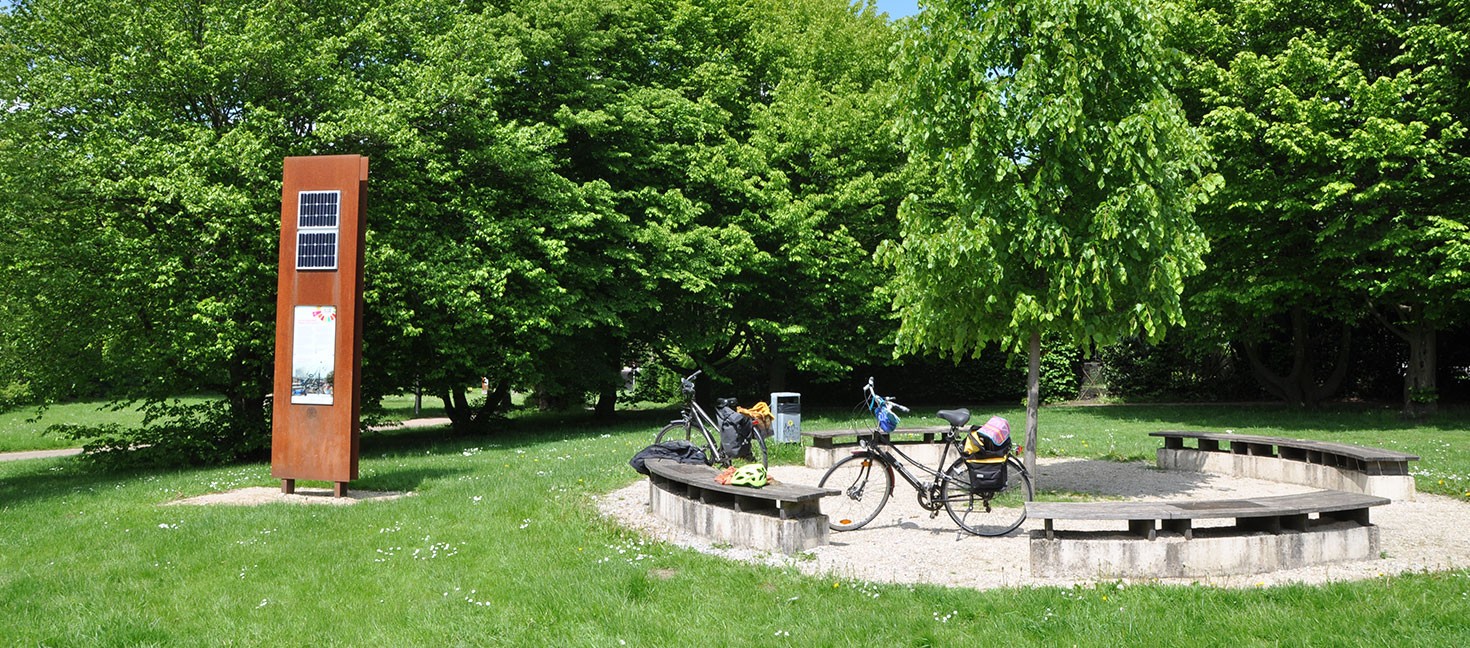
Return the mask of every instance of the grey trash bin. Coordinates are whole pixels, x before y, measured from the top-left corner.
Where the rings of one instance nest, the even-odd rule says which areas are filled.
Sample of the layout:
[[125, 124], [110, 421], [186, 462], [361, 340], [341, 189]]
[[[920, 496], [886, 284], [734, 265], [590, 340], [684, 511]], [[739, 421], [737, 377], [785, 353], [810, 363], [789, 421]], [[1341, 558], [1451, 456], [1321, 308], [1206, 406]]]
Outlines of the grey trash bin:
[[774, 419], [772, 423], [773, 431], [773, 438], [778, 442], [795, 443], [800, 441], [801, 433], [801, 417], [800, 394], [792, 392], [777, 392], [771, 394], [770, 402]]

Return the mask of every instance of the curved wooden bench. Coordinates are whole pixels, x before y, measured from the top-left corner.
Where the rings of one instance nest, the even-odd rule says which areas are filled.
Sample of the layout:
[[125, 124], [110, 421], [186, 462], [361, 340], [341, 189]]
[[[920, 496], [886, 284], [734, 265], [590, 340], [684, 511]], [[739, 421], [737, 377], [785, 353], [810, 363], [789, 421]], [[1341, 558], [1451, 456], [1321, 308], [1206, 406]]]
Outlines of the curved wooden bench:
[[[824, 448], [830, 448], [856, 445], [861, 438], [872, 436], [876, 431], [872, 430], [856, 431], [839, 429], [834, 430], [803, 431], [802, 436], [812, 439], [813, 447]], [[919, 436], [921, 439], [894, 440], [895, 443], [909, 442], [922, 443], [934, 443], [938, 435], [942, 435], [948, 428], [944, 426], [932, 426], [915, 428], [898, 428], [889, 434], [890, 438], [898, 436]]]
[[1055, 539], [1054, 520], [1110, 520], [1127, 521], [1130, 532], [1154, 541], [1159, 530], [1180, 533], [1187, 539], [1193, 539], [1193, 520], [1235, 518], [1233, 529], [1245, 533], [1263, 531], [1278, 533], [1288, 530], [1304, 532], [1310, 530], [1312, 514], [1329, 521], [1353, 521], [1369, 527], [1369, 508], [1392, 503], [1388, 498], [1338, 491], [1322, 490], [1307, 493], [1228, 500], [1121, 502], [1031, 502], [1026, 505], [1028, 518], [1044, 520], [1044, 537]]
[[820, 497], [836, 495], [839, 491], [777, 481], [760, 488], [726, 485], [714, 480], [720, 471], [701, 464], [682, 464], [668, 459], [655, 459], [645, 462], [650, 474], [650, 505], [654, 513], [699, 535], [727, 542], [764, 549], [795, 553], [828, 543], [829, 533], [826, 516], [820, 512]]
[[[804, 431], [801, 436], [813, 441], [805, 450], [805, 465], [810, 468], [826, 469], [858, 445], [860, 441], [871, 437], [877, 431], [873, 430], [856, 431], [848, 429]], [[938, 450], [948, 426], [898, 428], [888, 435], [895, 445], [909, 446], [903, 449], [918, 461], [937, 461], [937, 453], [932, 457], [916, 446], [929, 446]]]
[[[1369, 509], [1390, 503], [1385, 497], [1326, 490], [1299, 494], [1227, 500], [1137, 502], [1028, 502], [1027, 517], [1044, 520], [1044, 529], [1030, 533], [1030, 565], [1032, 576], [1074, 578], [1196, 578], [1233, 574], [1251, 574], [1337, 562], [1374, 559], [1380, 555], [1380, 530], [1369, 522]], [[1124, 535], [1106, 531], [1055, 531], [1055, 520], [1126, 520], [1130, 534]], [[1233, 518], [1234, 525], [1195, 529], [1194, 520]]]
[[[1413, 500], [1416, 491], [1413, 479], [1409, 474], [1408, 462], [1419, 460], [1419, 456], [1387, 449], [1329, 442], [1225, 433], [1189, 431], [1158, 431], [1149, 435], [1163, 438], [1165, 446], [1156, 453], [1159, 468], [1207, 471], [1375, 495], [1396, 499]], [[1193, 441], [1195, 447], [1186, 447], [1185, 440]]]
[[671, 486], [665, 489], [674, 492], [681, 490], [685, 497], [708, 504], [726, 504], [743, 513], [773, 513], [780, 519], [795, 519], [820, 515], [819, 501], [821, 497], [839, 494], [837, 490], [818, 488], [777, 481], [760, 488], [722, 484], [714, 479], [720, 473], [715, 468], [699, 464], [682, 464], [668, 459], [653, 459], [646, 463], [655, 485]]

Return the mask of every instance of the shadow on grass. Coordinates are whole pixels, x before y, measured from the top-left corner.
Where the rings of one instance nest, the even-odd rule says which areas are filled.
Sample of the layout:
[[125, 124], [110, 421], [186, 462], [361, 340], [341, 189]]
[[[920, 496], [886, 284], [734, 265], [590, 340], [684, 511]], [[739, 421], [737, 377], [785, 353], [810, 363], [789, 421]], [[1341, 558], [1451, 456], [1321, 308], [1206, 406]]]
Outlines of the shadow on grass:
[[152, 476], [178, 474], [178, 470], [149, 469], [106, 470], [87, 464], [82, 458], [69, 457], [11, 462], [7, 465], [0, 465], [0, 509], [91, 492], [103, 492], [121, 488]]
[[466, 474], [471, 471], [459, 469], [426, 467], [414, 469], [375, 470], [374, 474], [350, 482], [348, 486], [350, 490], [369, 491], [414, 492], [427, 481]]
[[[645, 435], [650, 444], [659, 429], [677, 415], [676, 409], [620, 411], [613, 422], [597, 421], [586, 411], [523, 413], [483, 434], [457, 434], [447, 426], [404, 428], [365, 432], [360, 438], [359, 455], [362, 461], [378, 462], [386, 459], [454, 455], [476, 447], [528, 448], [547, 443], [589, 441], [608, 435]], [[102, 468], [75, 457], [0, 463], [0, 509], [93, 492], [111, 491], [158, 477], [177, 478], [195, 472], [217, 471], [231, 466], [172, 468]], [[458, 469], [434, 467], [398, 468], [374, 465], [372, 473], [350, 483], [349, 489], [406, 491], [418, 489], [426, 481], [459, 474]], [[800, 446], [779, 450], [794, 463], [801, 462]], [[269, 462], [241, 464], [234, 467], [250, 466], [268, 474]], [[298, 485], [317, 485], [328, 482], [300, 481]]]
[[650, 444], [659, 429], [678, 413], [672, 410], [639, 410], [620, 412], [613, 421], [597, 421], [587, 411], [526, 413], [494, 424], [484, 433], [456, 433], [448, 426], [413, 428], [397, 428], [363, 433], [360, 442], [360, 454], [365, 457], [386, 458], [432, 454], [455, 454], [470, 448], [490, 445], [509, 448], [526, 447], [552, 441], [599, 437], [603, 435], [646, 431]]
[[[5, 466], [0, 471], [0, 510], [93, 493], [106, 493], [148, 481], [154, 477], [178, 477], [191, 471], [208, 472], [219, 468], [203, 468], [184, 471], [165, 469], [102, 470], [88, 465], [74, 457], [52, 460], [37, 460]], [[425, 482], [465, 474], [468, 470], [441, 467], [397, 468], [375, 468], [371, 474], [349, 483], [348, 490], [409, 492], [417, 490]], [[332, 482], [301, 480], [297, 482], [298, 488], [313, 487], [332, 487]], [[234, 490], [230, 485], [205, 492], [217, 492]], [[269, 473], [269, 465], [248, 464]], [[182, 492], [179, 496], [192, 496], [206, 493]], [[151, 495], [135, 500], [146, 503]], [[271, 486], [279, 486], [279, 480], [271, 480]]]

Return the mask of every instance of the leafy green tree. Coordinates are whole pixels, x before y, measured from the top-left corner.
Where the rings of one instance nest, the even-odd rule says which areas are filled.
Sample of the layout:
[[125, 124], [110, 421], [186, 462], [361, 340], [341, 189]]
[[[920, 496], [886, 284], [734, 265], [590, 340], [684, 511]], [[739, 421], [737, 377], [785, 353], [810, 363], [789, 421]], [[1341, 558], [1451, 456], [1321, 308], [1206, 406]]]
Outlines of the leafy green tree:
[[[573, 241], [595, 236], [606, 212], [574, 182], [558, 173], [555, 149], [564, 136], [553, 124], [505, 119], [532, 58], [526, 44], [536, 36], [520, 16], [499, 9], [476, 13], [451, 4], [428, 6], [395, 2], [368, 11], [358, 30], [373, 48], [385, 48], [383, 59], [344, 90], [346, 101], [320, 128], [330, 140], [356, 142], [355, 148], [372, 157], [367, 260], [364, 389], [368, 398], [415, 388], [440, 397], [457, 431], [483, 431], [505, 407], [511, 387], [520, 386], [549, 348], [580, 294], [566, 286], [579, 260], [568, 253]], [[490, 398], [471, 403], [465, 388], [487, 377], [494, 388]]]
[[[60, 2], [38, 0], [16, 4], [1, 16], [0, 77], [0, 167], [7, 183], [0, 197], [0, 215], [16, 243], [2, 250], [0, 292], [13, 302], [7, 321], [5, 356], [22, 358], [22, 374], [40, 398], [54, 399], [101, 394], [146, 402], [148, 429], [132, 441], [112, 439], [106, 445], [171, 441], [157, 449], [188, 461], [212, 460], [259, 452], [268, 434], [261, 400], [269, 391], [280, 159], [314, 127], [322, 105], [342, 75], [330, 64], [341, 51], [335, 27], [344, 17], [339, 3], [223, 7], [184, 3]], [[196, 389], [221, 394], [224, 402], [188, 409], [171, 408], [167, 399]]]
[[[268, 436], [260, 400], [270, 386], [280, 162], [284, 156], [352, 152], [370, 156], [364, 389], [368, 398], [413, 388], [441, 396], [458, 429], [480, 429], [506, 406], [511, 388], [575, 394], [608, 390], [622, 364], [661, 353], [710, 362], [760, 346], [802, 368], [830, 369], [845, 362], [844, 307], [881, 323], [871, 298], [824, 304], [820, 290], [790, 291], [793, 282], [807, 279], [863, 296], [875, 280], [865, 261], [898, 195], [893, 177], [901, 161], [890, 138], [863, 138], [886, 127], [877, 89], [891, 32], [871, 11], [850, 12], [845, 4], [666, 0], [479, 3], [349, 1], [243, 7], [36, 0], [0, 17], [5, 37], [0, 125], [0, 217], [14, 236], [0, 248], [1, 290], [27, 299], [6, 301], [0, 363], [46, 400], [94, 393], [152, 403], [159, 423], [186, 418], [199, 423], [188, 435], [164, 425], [146, 437], [109, 437], [116, 447], [191, 437], [190, 461], [258, 452]], [[199, 416], [166, 405], [171, 396], [194, 390], [224, 394], [226, 405]], [[469, 402], [463, 389], [485, 375], [496, 388], [483, 402]], [[230, 443], [210, 445], [209, 427], [229, 430]], [[780, 295], [787, 307], [775, 317], [769, 295]]]
[[902, 317], [897, 343], [900, 351], [934, 351], [954, 357], [976, 354], [990, 342], [1029, 353], [1026, 461], [1034, 467], [1041, 336], [1054, 333], [1068, 345], [1106, 344], [1136, 332], [1154, 340], [1182, 321], [1180, 299], [1184, 278], [1200, 271], [1207, 244], [1191, 215], [1219, 183], [1206, 148], [1167, 85], [1181, 59], [1161, 42], [1166, 24], [1159, 7], [1149, 2], [1028, 0], [1014, 3], [933, 2], [906, 24], [898, 54], [898, 126], [906, 148], [936, 171], [938, 186], [932, 198], [910, 197], [900, 210], [901, 238], [882, 248], [882, 260], [894, 270], [894, 307]]
[[[1289, 401], [1312, 405], [1333, 393], [1346, 375], [1352, 327], [1365, 317], [1375, 317], [1408, 341], [1405, 412], [1429, 409], [1434, 402], [1434, 333], [1465, 313], [1464, 147], [1464, 32], [1453, 26], [1454, 12], [1405, 6], [1287, 0], [1203, 0], [1185, 3], [1187, 22], [1177, 33], [1181, 46], [1196, 54], [1188, 83], [1190, 102], [1219, 157], [1227, 185], [1223, 195], [1200, 215], [1213, 243], [1209, 272], [1199, 281], [1196, 300], [1204, 312], [1245, 329], [1241, 337], [1255, 373], [1265, 386]], [[1291, 342], [1288, 369], [1276, 372], [1256, 346], [1272, 320], [1281, 320]], [[1338, 329], [1335, 356], [1323, 380], [1314, 376], [1313, 340], [1321, 338], [1318, 321]]]
[[620, 366], [656, 359], [664, 365], [717, 369], [734, 364], [766, 365], [772, 385], [779, 385], [786, 367], [832, 375], [876, 349], [859, 331], [885, 328], [872, 291], [877, 282], [869, 257], [896, 206], [902, 165], [882, 104], [886, 49], [893, 39], [889, 25], [869, 12], [853, 13], [841, 2], [786, 3], [668, 0], [612, 5], [574, 0], [524, 9], [546, 48], [526, 56], [545, 61], [506, 114], [519, 119], [553, 121], [565, 136], [556, 148], [559, 170], [597, 195], [612, 215], [592, 237], [569, 249], [584, 258], [575, 292], [586, 296], [556, 338], [557, 355], [536, 368], [535, 387], [573, 397], [600, 391], [599, 413], [609, 414]]
[[897, 37], [889, 24], [870, 10], [854, 12], [843, 2], [770, 4], [770, 12], [756, 21], [751, 38], [759, 58], [771, 60], [753, 98], [751, 133], [732, 156], [745, 161], [749, 185], [756, 187], [751, 205], [740, 212], [738, 220], [759, 249], [747, 262], [753, 285], [736, 304], [737, 319], [750, 322], [757, 362], [765, 365], [771, 390], [783, 390], [786, 368], [824, 378], [844, 377], [855, 365], [880, 359], [893, 327], [886, 317], [880, 269], [870, 261], [878, 242], [895, 234], [893, 214], [914, 178], [905, 174], [904, 158], [892, 133], [892, 116], [886, 104], [892, 85], [887, 79], [888, 54]]
[[[1320, 39], [1291, 40], [1288, 51], [1272, 59], [1248, 51], [1236, 54], [1227, 71], [1202, 76], [1204, 102], [1215, 107], [1202, 121], [1221, 159], [1220, 169], [1228, 179], [1219, 201], [1207, 208], [1203, 218], [1214, 245], [1211, 268], [1202, 278], [1198, 304], [1244, 326], [1243, 345], [1254, 374], [1263, 385], [1288, 401], [1312, 405], [1336, 391], [1346, 375], [1351, 325], [1363, 306], [1344, 291], [1326, 289], [1340, 282], [1356, 261], [1346, 254], [1327, 254], [1322, 236], [1333, 216], [1312, 196], [1320, 196], [1341, 164], [1345, 139], [1335, 136], [1352, 120], [1339, 105], [1323, 99], [1361, 78], [1356, 66]], [[1275, 316], [1285, 312], [1285, 333], [1290, 340], [1289, 370], [1275, 373], [1261, 347]], [[1312, 320], [1327, 320], [1341, 334], [1327, 336], [1338, 342], [1325, 380], [1319, 378], [1312, 341], [1319, 338]], [[1281, 120], [1260, 113], [1280, 114]]]

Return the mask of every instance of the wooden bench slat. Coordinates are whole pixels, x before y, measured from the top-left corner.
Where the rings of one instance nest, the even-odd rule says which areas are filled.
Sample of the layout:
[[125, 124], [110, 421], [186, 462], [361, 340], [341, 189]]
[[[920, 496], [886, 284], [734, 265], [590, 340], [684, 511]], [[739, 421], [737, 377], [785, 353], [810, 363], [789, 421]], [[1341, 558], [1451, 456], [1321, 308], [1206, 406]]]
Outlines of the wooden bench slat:
[[[720, 493], [737, 497], [789, 502], [805, 502], [840, 493], [836, 490], [787, 483], [779, 481], [759, 488], [721, 484], [713, 480], [720, 472], [710, 467], [697, 464], [682, 464], [668, 459], [655, 459], [645, 462], [650, 472], [663, 478], [683, 484], [690, 488], [711, 493]], [[697, 499], [696, 494], [690, 493], [691, 499]]]
[[1028, 517], [1044, 519], [1096, 520], [1165, 520], [1269, 517], [1358, 510], [1391, 503], [1387, 498], [1337, 491], [1323, 490], [1306, 493], [1232, 500], [1170, 501], [1146, 502], [1030, 502], [1026, 505]]
[[[1238, 434], [1191, 431], [1157, 431], [1149, 435], [1166, 439], [1166, 448], [1182, 449], [1182, 444], [1177, 446], [1171, 443], [1171, 439], [1194, 439], [1200, 441], [1202, 450], [1217, 450], [1221, 441], [1241, 445], [1241, 453], [1257, 454], [1250, 448], [1251, 444], [1291, 448], [1373, 462], [1400, 462], [1421, 460], [1419, 456], [1388, 449], [1326, 441], [1306, 440]], [[1203, 446], [1206, 441], [1212, 442], [1210, 447]], [[1309, 454], [1308, 460], [1316, 463]]]
[[1055, 538], [1055, 520], [1100, 520], [1127, 521], [1129, 532], [1154, 541], [1159, 529], [1183, 534], [1187, 541], [1194, 538], [1193, 519], [1233, 518], [1237, 529], [1244, 531], [1265, 531], [1279, 534], [1285, 529], [1305, 532], [1310, 526], [1309, 514], [1317, 513], [1321, 518], [1352, 521], [1365, 526], [1369, 525], [1369, 507], [1391, 503], [1387, 498], [1338, 491], [1324, 490], [1314, 492], [1233, 500], [1168, 501], [1148, 502], [1030, 502], [1026, 504], [1027, 516], [1043, 520], [1044, 535], [1049, 539]]

